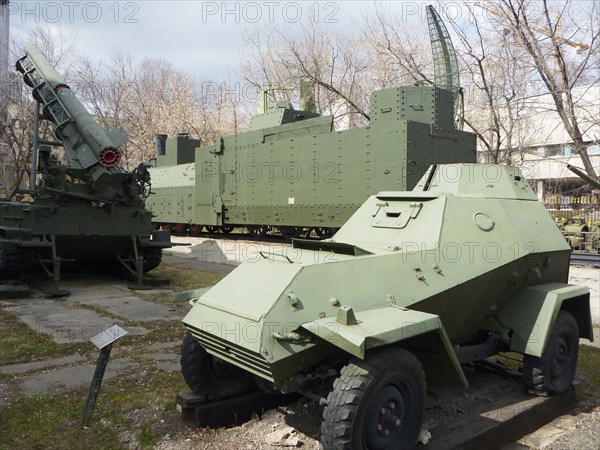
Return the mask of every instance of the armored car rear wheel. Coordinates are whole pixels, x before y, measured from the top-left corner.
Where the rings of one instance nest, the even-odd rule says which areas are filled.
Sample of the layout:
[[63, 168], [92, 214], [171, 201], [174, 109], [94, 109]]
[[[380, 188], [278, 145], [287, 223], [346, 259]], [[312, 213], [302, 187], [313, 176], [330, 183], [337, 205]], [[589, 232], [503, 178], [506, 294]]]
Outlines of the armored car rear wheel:
[[420, 363], [414, 355], [403, 349], [391, 347], [374, 351], [363, 360], [353, 359], [342, 371], [327, 399], [328, 403], [323, 413], [322, 434], [322, 444], [325, 450], [387, 450], [412, 449], [416, 443], [422, 422], [425, 400], [425, 377]]
[[523, 362], [523, 375], [525, 382], [529, 388], [556, 393], [562, 393], [570, 387], [574, 378], [578, 359], [579, 341], [579, 332], [577, 323], [572, 314], [566, 311], [559, 311], [553, 326], [544, 351], [540, 357], [525, 355]]
[[218, 400], [249, 392], [257, 387], [252, 374], [209, 354], [205, 350], [189, 332], [184, 337], [181, 353], [181, 369], [183, 377], [187, 384], [194, 393], [204, 396], [208, 400]]

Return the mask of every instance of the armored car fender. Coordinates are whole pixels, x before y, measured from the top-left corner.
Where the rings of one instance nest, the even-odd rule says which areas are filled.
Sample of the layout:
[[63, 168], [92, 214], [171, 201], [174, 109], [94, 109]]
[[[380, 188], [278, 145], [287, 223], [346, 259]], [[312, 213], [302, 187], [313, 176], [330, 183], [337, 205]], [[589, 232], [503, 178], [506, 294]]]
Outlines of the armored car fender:
[[423, 366], [428, 379], [454, 378], [466, 387], [468, 383], [457, 357], [439, 316], [398, 306], [390, 299], [391, 303], [389, 307], [355, 313], [348, 307], [341, 306], [336, 317], [321, 319], [303, 324], [303, 328], [344, 351], [363, 360], [367, 351], [381, 346], [398, 344], [415, 354]]
[[561, 310], [568, 312], [573, 316], [577, 324], [580, 337], [593, 341], [593, 332], [589, 299], [590, 295], [588, 287], [559, 283], [548, 283], [524, 288], [515, 295], [499, 315], [501, 321], [510, 332], [511, 339], [510, 344], [511, 350], [528, 355], [540, 357], [545, 349], [552, 330], [552, 326]]

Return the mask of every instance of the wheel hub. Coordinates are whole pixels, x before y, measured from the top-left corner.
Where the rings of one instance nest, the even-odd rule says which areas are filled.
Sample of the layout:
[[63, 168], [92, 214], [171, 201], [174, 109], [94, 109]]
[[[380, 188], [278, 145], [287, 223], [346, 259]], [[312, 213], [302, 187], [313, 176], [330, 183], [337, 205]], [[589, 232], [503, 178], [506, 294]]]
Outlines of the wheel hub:
[[554, 379], [560, 377], [563, 372], [568, 368], [570, 359], [569, 358], [568, 343], [561, 337], [559, 337], [555, 352], [551, 361], [550, 374], [551, 378]]
[[401, 391], [395, 385], [387, 385], [380, 391], [371, 404], [367, 416], [365, 435], [367, 447], [372, 450], [379, 450], [395, 448], [394, 444], [401, 436], [405, 411], [405, 407], [403, 397]]

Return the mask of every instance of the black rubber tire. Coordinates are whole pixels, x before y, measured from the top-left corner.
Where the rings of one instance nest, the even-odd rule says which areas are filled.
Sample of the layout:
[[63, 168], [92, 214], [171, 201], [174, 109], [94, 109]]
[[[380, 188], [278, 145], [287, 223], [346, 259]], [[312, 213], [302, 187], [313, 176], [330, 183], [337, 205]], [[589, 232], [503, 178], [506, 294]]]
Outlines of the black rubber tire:
[[149, 247], [144, 249], [144, 253], [143, 270], [144, 273], [148, 272], [154, 269], [159, 266], [162, 260], [162, 247]]
[[543, 353], [540, 357], [525, 355], [523, 361], [523, 375], [526, 385], [530, 388], [555, 394], [563, 393], [571, 387], [575, 375], [578, 357], [579, 345], [579, 332], [577, 322], [569, 312], [560, 310], [558, 313]]
[[24, 256], [22, 248], [10, 243], [0, 242], [0, 277], [5, 278], [12, 278], [18, 275], [22, 268], [24, 260]]
[[[321, 425], [323, 450], [388, 450], [412, 449], [416, 443], [422, 424], [426, 393], [425, 375], [418, 359], [408, 351], [394, 346], [373, 350], [364, 360], [352, 359], [342, 370], [327, 398], [328, 405], [324, 408], [322, 427]], [[387, 428], [389, 435], [384, 435]], [[380, 413], [385, 409], [385, 414]]]
[[219, 400], [255, 390], [256, 386], [254, 378], [252, 374], [231, 364], [220, 360], [209, 354], [205, 350], [191, 334], [187, 333], [184, 338], [181, 353], [181, 372], [186, 383], [193, 392], [203, 396], [208, 400]]

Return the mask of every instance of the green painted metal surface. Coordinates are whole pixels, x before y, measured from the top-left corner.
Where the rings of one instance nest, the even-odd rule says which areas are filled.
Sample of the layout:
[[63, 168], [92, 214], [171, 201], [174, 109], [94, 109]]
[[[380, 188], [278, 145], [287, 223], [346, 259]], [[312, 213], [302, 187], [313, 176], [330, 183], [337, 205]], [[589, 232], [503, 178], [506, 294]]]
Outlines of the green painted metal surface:
[[[295, 240], [293, 247], [241, 265], [198, 300], [183, 322], [210, 352], [278, 384], [286, 383], [286, 379], [308, 369], [336, 351], [363, 358], [372, 348], [393, 344], [405, 346], [420, 358], [429, 377], [446, 376], [465, 381], [455, 353], [463, 346], [485, 342], [492, 334], [508, 346], [535, 355], [540, 351], [532, 342], [522, 346], [523, 339], [514, 335], [523, 325], [520, 315], [527, 321], [535, 318], [542, 346], [555, 313], [562, 305], [575, 313], [581, 323], [589, 322], [588, 288], [567, 286], [570, 248], [518, 169], [512, 167], [470, 164], [436, 165], [428, 170], [412, 191], [395, 192], [385, 191], [370, 197], [332, 238], [321, 241]], [[254, 362], [250, 364], [242, 352], [250, 352]], [[585, 327], [581, 327], [581, 336], [589, 337]], [[232, 343], [238, 351], [228, 350]]]
[[265, 113], [254, 118], [249, 131], [220, 139], [215, 145], [195, 149], [194, 172], [190, 163], [180, 164], [177, 153], [189, 150], [189, 141], [178, 139], [167, 146], [166, 154], [152, 160], [152, 194], [146, 203], [155, 215], [155, 222], [207, 225], [259, 225], [339, 228], [374, 191], [411, 189], [432, 163], [474, 162], [476, 156], [475, 135], [454, 129], [454, 93], [443, 89], [421, 86], [406, 86], [375, 91], [371, 96], [371, 121], [367, 127], [333, 131], [333, 118], [293, 109], [289, 103], [278, 102]]
[[[142, 274], [150, 265], [142, 266], [152, 252], [153, 268], [160, 262], [160, 249], [171, 246], [168, 233], [152, 233], [152, 213], [143, 205], [150, 179], [146, 164], [142, 164], [130, 172], [118, 165], [121, 155], [120, 147], [128, 138], [121, 129], [104, 131], [40, 51], [32, 45], [27, 45], [25, 55], [17, 61], [16, 67], [29, 87], [36, 102], [33, 145], [31, 160], [32, 170], [30, 188], [21, 194], [28, 194], [33, 201], [15, 201], [12, 197], [0, 203], [0, 277], [14, 276], [26, 261], [41, 264], [52, 277], [56, 294], [62, 260], [121, 261], [141, 285]], [[44, 140], [41, 135], [41, 121], [47, 121], [53, 129], [56, 141]], [[63, 163], [53, 149], [58, 149], [65, 158]], [[193, 161], [193, 146], [188, 153]]]
[[583, 311], [579, 311], [568, 308], [573, 313], [578, 323], [581, 337], [593, 340], [593, 335], [589, 303], [589, 291], [586, 287], [559, 283], [550, 283], [541, 285], [532, 286], [522, 289], [501, 312], [502, 320], [514, 331], [511, 340], [511, 350], [536, 356], [541, 356], [546, 346], [550, 330], [558, 312], [567, 299], [583, 299], [577, 304], [582, 306]]

